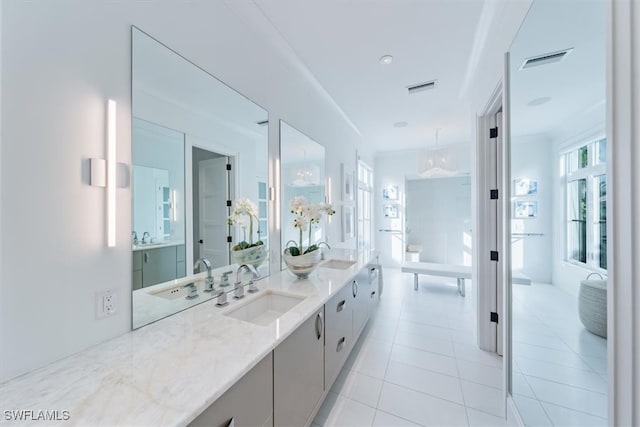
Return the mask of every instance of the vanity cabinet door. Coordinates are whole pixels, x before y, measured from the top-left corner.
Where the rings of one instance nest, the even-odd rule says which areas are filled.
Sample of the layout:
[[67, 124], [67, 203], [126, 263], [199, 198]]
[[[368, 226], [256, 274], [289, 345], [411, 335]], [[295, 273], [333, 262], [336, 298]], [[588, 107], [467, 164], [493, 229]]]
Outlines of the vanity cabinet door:
[[351, 284], [351, 295], [353, 302], [353, 341], [357, 340], [368, 319], [369, 313], [370, 297], [369, 272], [368, 268], [361, 270]]
[[165, 247], [141, 251], [142, 255], [142, 283], [144, 287], [172, 280], [176, 278], [176, 246]]
[[138, 251], [133, 251], [133, 276], [132, 282], [133, 286], [133, 290], [136, 290], [142, 288], [142, 252]]
[[344, 288], [330, 299], [325, 305], [326, 320], [325, 335], [325, 385], [328, 389], [333, 383], [344, 363], [353, 345], [352, 340], [353, 299], [351, 286], [348, 283]]
[[274, 350], [274, 426], [304, 426], [308, 424], [324, 392], [324, 307], [314, 314]]
[[226, 427], [230, 425], [237, 427], [262, 427], [273, 426], [272, 410], [273, 396], [273, 357], [271, 352], [225, 393], [212, 404], [193, 421], [189, 425], [195, 427]]

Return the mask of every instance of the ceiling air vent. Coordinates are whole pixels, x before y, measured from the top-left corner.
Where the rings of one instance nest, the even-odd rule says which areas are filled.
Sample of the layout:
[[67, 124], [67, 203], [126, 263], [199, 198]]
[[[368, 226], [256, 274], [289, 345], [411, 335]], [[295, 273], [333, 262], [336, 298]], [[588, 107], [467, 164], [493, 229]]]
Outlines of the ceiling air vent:
[[520, 69], [524, 69], [547, 64], [558, 62], [564, 59], [574, 48], [571, 48], [560, 51], [549, 53], [542, 55], [525, 59]]
[[411, 94], [430, 89], [434, 88], [436, 84], [436, 80], [431, 81], [412, 85], [407, 87], [408, 93]]

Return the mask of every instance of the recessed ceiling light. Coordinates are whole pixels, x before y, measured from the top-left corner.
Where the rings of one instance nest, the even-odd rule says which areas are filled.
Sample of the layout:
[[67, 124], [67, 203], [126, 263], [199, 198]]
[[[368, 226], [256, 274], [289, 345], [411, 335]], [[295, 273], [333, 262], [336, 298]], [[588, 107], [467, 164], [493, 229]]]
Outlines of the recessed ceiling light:
[[392, 64], [393, 58], [391, 55], [385, 55], [381, 57], [380, 56], [379, 62], [384, 65]]
[[546, 103], [550, 101], [551, 99], [551, 97], [542, 97], [534, 99], [527, 103], [528, 106], [538, 106]]
[[394, 123], [394, 127], [399, 128], [407, 127], [408, 125], [408, 123], [404, 121], [402, 121]]

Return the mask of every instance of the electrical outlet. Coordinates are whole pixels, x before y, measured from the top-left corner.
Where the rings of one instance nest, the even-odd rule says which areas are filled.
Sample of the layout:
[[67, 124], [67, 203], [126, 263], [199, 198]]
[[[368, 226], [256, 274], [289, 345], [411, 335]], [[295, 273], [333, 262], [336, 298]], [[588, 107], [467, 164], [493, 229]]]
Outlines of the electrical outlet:
[[101, 319], [112, 315], [117, 312], [117, 295], [115, 290], [110, 290], [102, 292], [97, 292], [95, 300], [96, 312], [96, 318]]

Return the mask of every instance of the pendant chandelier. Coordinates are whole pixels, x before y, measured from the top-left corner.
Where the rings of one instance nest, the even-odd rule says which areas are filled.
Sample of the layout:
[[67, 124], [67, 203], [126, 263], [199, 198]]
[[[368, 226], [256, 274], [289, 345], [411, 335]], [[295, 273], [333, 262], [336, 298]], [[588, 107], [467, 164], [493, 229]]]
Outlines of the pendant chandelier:
[[435, 148], [422, 151], [420, 157], [420, 162], [418, 174], [424, 178], [450, 177], [458, 174], [455, 155], [449, 147], [438, 147], [438, 139], [439, 129], [436, 129], [435, 134]]

